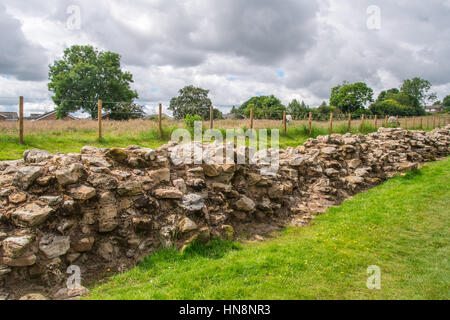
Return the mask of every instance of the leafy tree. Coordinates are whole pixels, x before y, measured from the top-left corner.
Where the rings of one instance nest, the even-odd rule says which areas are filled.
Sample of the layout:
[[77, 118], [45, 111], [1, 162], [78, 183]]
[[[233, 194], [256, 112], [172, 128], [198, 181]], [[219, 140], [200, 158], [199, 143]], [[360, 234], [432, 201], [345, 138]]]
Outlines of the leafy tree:
[[400, 93], [400, 90], [396, 88], [394, 88], [384, 91], [382, 91], [379, 95], [376, 101], [376, 103], [378, 103], [391, 98], [392, 96]]
[[306, 114], [310, 113], [310, 108], [306, 105], [304, 101], [303, 100], [301, 104], [295, 99], [290, 102], [290, 103], [287, 108], [288, 113], [291, 115], [294, 120], [298, 120], [304, 118]]
[[329, 117], [330, 113], [334, 112], [336, 111], [336, 107], [329, 106], [324, 100], [322, 103], [317, 109], [318, 114], [323, 115], [327, 117]]
[[[130, 89], [130, 84], [134, 82], [131, 73], [122, 71], [120, 63], [120, 55], [109, 51], [105, 52], [99, 51], [91, 46], [81, 46], [75, 45], [65, 50], [61, 60], [56, 60], [53, 65], [49, 65], [49, 81], [48, 88], [54, 94], [52, 98], [57, 107], [57, 118], [64, 118], [68, 113], [82, 110], [90, 114], [94, 120], [98, 114], [98, 98], [106, 102], [117, 102], [132, 103], [133, 99], [138, 98], [137, 92]], [[105, 111], [113, 110], [116, 106], [112, 103], [105, 103], [103, 107]]]
[[254, 119], [281, 119], [284, 111], [286, 110], [286, 107], [282, 104], [280, 100], [273, 95], [270, 96], [261, 96], [253, 97], [247, 101], [239, 107], [239, 112], [244, 115], [248, 117], [252, 108], [254, 109]]
[[189, 128], [193, 129], [195, 125], [195, 122], [201, 121], [203, 120], [201, 116], [197, 115], [191, 116], [193, 115], [187, 114], [184, 120], [183, 120], [186, 126]]
[[419, 106], [411, 96], [404, 92], [396, 88], [393, 88], [386, 91], [382, 91], [379, 95], [375, 103], [370, 106], [370, 109], [373, 114], [381, 115], [404, 116], [417, 116], [424, 115], [425, 111]]
[[335, 115], [339, 113], [340, 112], [337, 108], [333, 106], [329, 106], [324, 100], [321, 105], [319, 107], [315, 108], [311, 108], [307, 113], [312, 112], [312, 116], [314, 120], [322, 120], [324, 121], [329, 119], [330, 115], [331, 112]]
[[327, 113], [330, 109], [330, 108], [327, 103], [326, 101], [322, 101], [322, 102], [318, 108], [320, 110], [322, 110], [321, 113]]
[[331, 93], [330, 100], [330, 105], [337, 107], [342, 113], [354, 112], [360, 109], [363, 109], [368, 102], [373, 102], [373, 90], [364, 83], [363, 82], [359, 82], [352, 84], [345, 82], [344, 83], [333, 88]]
[[450, 95], [447, 95], [443, 100], [443, 102], [442, 103], [444, 107], [450, 107]]
[[216, 120], [220, 120], [224, 119], [223, 113], [219, 110], [215, 108], [213, 110], [213, 119]]
[[442, 101], [442, 106], [444, 107], [445, 111], [445, 112], [450, 113], [450, 95], [447, 95]]
[[421, 78], [415, 77], [416, 78], [404, 80], [401, 90], [403, 92], [410, 97], [412, 103], [415, 108], [420, 108], [426, 105], [428, 101], [436, 100], [436, 94], [431, 92], [430, 91], [432, 86], [430, 82]]
[[109, 118], [113, 120], [126, 120], [143, 118], [145, 117], [145, 113], [142, 106], [135, 103], [118, 103], [113, 106], [113, 107], [109, 109]]
[[391, 99], [386, 100], [370, 105], [370, 111], [374, 114], [382, 116], [415, 116], [417, 111], [413, 106], [407, 106], [402, 104], [395, 100]]
[[179, 96], [171, 99], [169, 110], [173, 111], [174, 118], [180, 120], [185, 119], [187, 115], [198, 115], [204, 120], [209, 118], [210, 108], [212, 104], [211, 100], [208, 98], [209, 90], [204, 89], [195, 87], [191, 85], [192, 86], [187, 86], [180, 90], [179, 91]]
[[[387, 96], [387, 100], [394, 100], [398, 102], [399, 104], [410, 107], [414, 107], [414, 103], [411, 98], [410, 96], [403, 92], [399, 92], [394, 94], [395, 93], [389, 94]], [[419, 113], [416, 115], [420, 115], [420, 110], [419, 110], [415, 113]]]

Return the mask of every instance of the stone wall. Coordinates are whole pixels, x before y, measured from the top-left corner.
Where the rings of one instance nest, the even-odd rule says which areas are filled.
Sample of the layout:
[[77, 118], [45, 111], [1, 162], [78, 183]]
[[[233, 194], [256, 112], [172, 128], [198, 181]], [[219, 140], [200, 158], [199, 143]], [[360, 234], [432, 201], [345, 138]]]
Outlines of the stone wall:
[[[212, 237], [231, 239], [244, 234], [257, 240], [269, 232], [290, 224], [305, 225], [315, 215], [355, 194], [378, 184], [397, 173], [416, 169], [423, 162], [432, 161], [450, 154], [450, 126], [430, 132], [380, 128], [379, 132], [367, 135], [331, 135], [308, 140], [303, 146], [279, 151], [280, 167], [275, 176], [263, 176], [258, 165], [188, 165], [171, 160], [170, 153], [181, 148], [175, 142], [153, 150], [132, 146], [125, 149], [99, 149], [84, 146], [80, 154], [53, 154], [40, 150], [25, 151], [23, 160], [0, 162], [0, 297], [16, 299], [27, 293], [38, 291], [51, 298], [66, 298], [81, 292], [64, 289], [68, 265], [80, 266], [84, 281], [131, 268], [142, 258], [161, 246], [181, 248], [195, 240], [207, 242]], [[214, 155], [227, 146], [211, 144], [203, 147]], [[248, 156], [248, 149], [236, 148], [235, 153], [245, 152]]]

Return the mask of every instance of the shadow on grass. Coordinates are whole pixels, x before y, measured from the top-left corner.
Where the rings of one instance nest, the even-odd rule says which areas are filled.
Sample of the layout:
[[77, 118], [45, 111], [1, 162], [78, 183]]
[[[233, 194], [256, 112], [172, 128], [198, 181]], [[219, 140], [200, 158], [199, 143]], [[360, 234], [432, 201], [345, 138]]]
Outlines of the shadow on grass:
[[144, 258], [141, 264], [139, 264], [138, 268], [144, 270], [150, 269], [162, 264], [171, 264], [188, 260], [195, 260], [199, 258], [203, 258], [211, 260], [215, 260], [223, 258], [228, 252], [241, 250], [244, 247], [239, 243], [228, 241], [224, 241], [220, 239], [212, 239], [209, 244], [204, 244], [197, 242], [191, 244], [181, 252], [175, 249], [161, 249], [155, 252], [155, 253]]
[[412, 180], [416, 178], [417, 177], [423, 176], [423, 174], [422, 170], [418, 169], [419, 170], [413, 170], [415, 171], [408, 172], [404, 175], [403, 179], [408, 180]]

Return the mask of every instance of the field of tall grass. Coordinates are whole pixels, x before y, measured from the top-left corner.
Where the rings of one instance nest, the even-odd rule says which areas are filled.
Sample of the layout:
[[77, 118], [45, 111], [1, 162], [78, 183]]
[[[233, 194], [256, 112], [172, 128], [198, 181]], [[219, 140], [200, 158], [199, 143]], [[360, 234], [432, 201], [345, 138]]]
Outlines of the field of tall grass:
[[[145, 147], [155, 148], [169, 141], [173, 130], [186, 127], [182, 121], [162, 121], [163, 137], [159, 139], [158, 130], [158, 122], [150, 120], [104, 121], [102, 126], [103, 138], [100, 142], [98, 138], [98, 125], [96, 121], [89, 120], [61, 121], [24, 122], [24, 145], [19, 144], [19, 127], [17, 122], [0, 121], [0, 160], [11, 160], [20, 158], [25, 150], [37, 148], [47, 150], [54, 153], [59, 152], [65, 153], [74, 152], [79, 152], [82, 147], [88, 145], [99, 147], [125, 147], [131, 145], [139, 145]], [[302, 144], [310, 137], [314, 138], [320, 135], [326, 135], [330, 133], [328, 121], [313, 121], [310, 136], [308, 121], [294, 121], [288, 125], [286, 133], [284, 133], [282, 120], [254, 120], [254, 129], [280, 129], [280, 147], [285, 148], [289, 146], [295, 147]], [[426, 117], [411, 119], [401, 119], [401, 127], [411, 129], [421, 129], [428, 130], [449, 123], [449, 117]], [[384, 119], [378, 119], [376, 127], [374, 119], [366, 119], [362, 127], [362, 120], [352, 120], [350, 132], [367, 134], [375, 131], [385, 124]], [[214, 127], [225, 133], [225, 129], [242, 129], [247, 130], [250, 126], [250, 120], [245, 119], [241, 120], [219, 120], [214, 122]], [[333, 121], [333, 133], [343, 134], [348, 132], [348, 120], [343, 120]], [[209, 129], [209, 122], [205, 121], [203, 125], [204, 129]]]

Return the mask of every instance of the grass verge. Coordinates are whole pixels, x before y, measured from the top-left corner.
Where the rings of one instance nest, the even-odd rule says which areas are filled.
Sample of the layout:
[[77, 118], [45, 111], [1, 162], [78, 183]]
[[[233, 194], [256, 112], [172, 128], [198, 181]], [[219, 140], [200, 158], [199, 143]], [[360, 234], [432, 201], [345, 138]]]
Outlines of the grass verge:
[[[289, 228], [279, 237], [260, 243], [239, 244], [215, 241], [208, 246], [194, 245], [182, 254], [175, 251], [161, 251], [146, 258], [142, 264], [129, 272], [111, 277], [107, 282], [91, 289], [90, 299], [322, 299], [450, 299], [450, 265], [448, 261], [450, 254], [449, 232], [450, 228], [450, 157], [442, 161], [430, 164], [418, 171], [394, 178], [379, 186], [347, 201], [337, 208], [330, 208], [327, 213], [317, 217], [311, 226], [303, 228]], [[367, 269], [371, 264], [381, 268], [381, 290], [369, 290], [365, 284], [368, 278]]]

